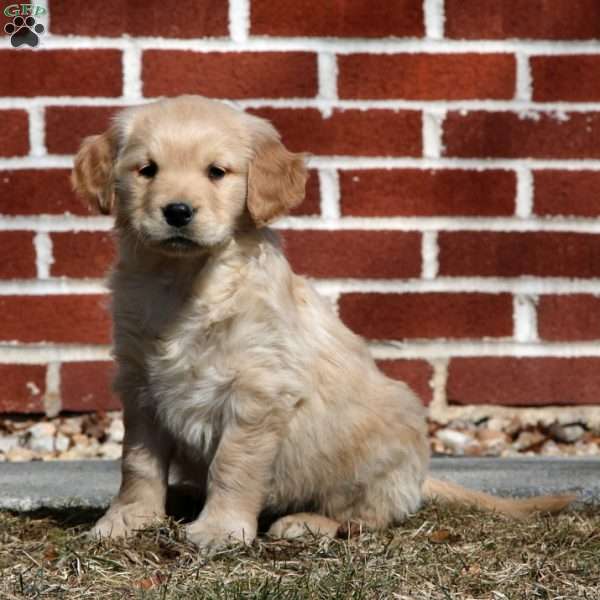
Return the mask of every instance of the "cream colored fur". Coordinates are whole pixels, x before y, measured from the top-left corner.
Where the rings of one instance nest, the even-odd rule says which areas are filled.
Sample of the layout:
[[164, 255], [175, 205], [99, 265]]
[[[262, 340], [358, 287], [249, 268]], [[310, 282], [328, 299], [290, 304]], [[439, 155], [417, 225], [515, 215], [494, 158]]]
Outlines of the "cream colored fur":
[[[199, 518], [188, 526], [189, 538], [202, 547], [217, 546], [232, 538], [249, 542], [256, 536], [258, 514], [265, 509], [289, 515], [274, 523], [271, 534], [292, 537], [308, 530], [333, 536], [348, 521], [377, 529], [399, 521], [419, 508], [425, 493], [511, 512], [514, 504], [463, 490], [425, 481], [429, 457], [423, 406], [407, 385], [387, 378], [378, 370], [363, 340], [347, 329], [307, 280], [292, 273], [274, 233], [264, 225], [297, 205], [303, 198], [306, 175], [303, 157], [286, 151], [271, 124], [214, 101], [189, 95], [123, 111], [107, 133], [85, 140], [76, 159], [73, 175], [74, 188], [103, 211], [114, 211], [120, 256], [112, 277], [115, 358], [119, 369], [115, 384], [123, 402], [126, 428], [120, 493], [92, 531], [99, 536], [122, 535], [164, 515], [169, 468], [177, 466], [188, 481], [206, 490], [207, 501]], [[161, 209], [171, 202], [185, 202], [196, 210], [192, 222], [176, 232], [166, 222]], [[152, 159], [158, 172], [149, 178], [138, 171]], [[532, 508], [562, 508], [567, 499], [556, 499]], [[226, 170], [220, 180], [210, 176], [211, 165]], [[168, 240], [177, 234], [189, 240], [185, 245]], [[311, 508], [313, 512], [293, 514]]]

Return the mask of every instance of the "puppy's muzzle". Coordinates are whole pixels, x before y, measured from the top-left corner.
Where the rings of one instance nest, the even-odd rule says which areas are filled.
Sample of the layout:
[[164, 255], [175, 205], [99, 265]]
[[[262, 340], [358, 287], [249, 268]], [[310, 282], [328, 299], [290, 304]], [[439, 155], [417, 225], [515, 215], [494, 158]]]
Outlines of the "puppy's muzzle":
[[194, 214], [193, 210], [187, 203], [171, 203], [162, 208], [163, 215], [166, 221], [169, 225], [178, 228], [184, 227], [192, 221]]

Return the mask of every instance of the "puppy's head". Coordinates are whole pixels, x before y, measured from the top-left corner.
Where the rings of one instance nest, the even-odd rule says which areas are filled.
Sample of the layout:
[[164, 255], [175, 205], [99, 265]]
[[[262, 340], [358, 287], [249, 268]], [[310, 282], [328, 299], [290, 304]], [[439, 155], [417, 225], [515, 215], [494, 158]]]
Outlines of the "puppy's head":
[[72, 177], [74, 189], [106, 215], [114, 211], [118, 228], [135, 236], [138, 242], [165, 253], [183, 255], [206, 250], [226, 242], [241, 228], [265, 225], [297, 206], [303, 200], [306, 174], [303, 156], [286, 151], [274, 127], [266, 121], [238, 111], [222, 103], [195, 96], [184, 96], [122, 111], [107, 132], [85, 139], [76, 157]]

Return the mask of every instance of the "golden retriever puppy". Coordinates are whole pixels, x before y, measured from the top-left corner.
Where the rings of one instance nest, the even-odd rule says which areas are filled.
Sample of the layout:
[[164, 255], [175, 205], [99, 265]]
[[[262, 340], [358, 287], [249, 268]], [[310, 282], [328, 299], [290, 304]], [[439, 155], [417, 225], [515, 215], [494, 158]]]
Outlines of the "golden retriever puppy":
[[274, 128], [266, 121], [202, 97], [186, 96], [123, 110], [106, 133], [85, 139], [75, 160], [73, 188], [105, 213], [114, 212], [120, 255], [111, 279], [115, 358], [119, 367], [115, 385], [124, 406], [125, 432], [121, 490], [92, 532], [104, 536], [121, 536], [164, 514], [169, 468], [175, 466], [206, 493], [206, 501], [200, 516], [188, 526], [188, 537], [200, 547], [215, 547], [232, 539], [250, 543], [256, 535], [258, 514], [265, 508], [286, 515], [274, 523], [269, 533], [290, 538], [310, 530], [331, 536], [350, 521], [375, 529], [400, 521], [418, 509], [424, 497], [439, 496], [520, 515], [539, 509], [563, 508], [570, 496], [516, 501], [498, 499], [450, 484], [426, 480], [429, 455], [423, 405], [405, 384], [386, 378], [377, 368], [364, 341], [348, 330], [306, 279], [293, 274], [274, 233], [265, 226], [303, 200], [306, 174], [303, 156], [287, 151]]

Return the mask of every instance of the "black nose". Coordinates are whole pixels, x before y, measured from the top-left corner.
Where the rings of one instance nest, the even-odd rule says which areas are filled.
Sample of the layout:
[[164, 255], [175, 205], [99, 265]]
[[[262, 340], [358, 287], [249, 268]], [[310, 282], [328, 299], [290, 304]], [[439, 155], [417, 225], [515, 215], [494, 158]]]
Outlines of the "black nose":
[[170, 203], [162, 209], [165, 219], [169, 225], [180, 228], [188, 224], [193, 218], [193, 210], [188, 204], [182, 203]]

